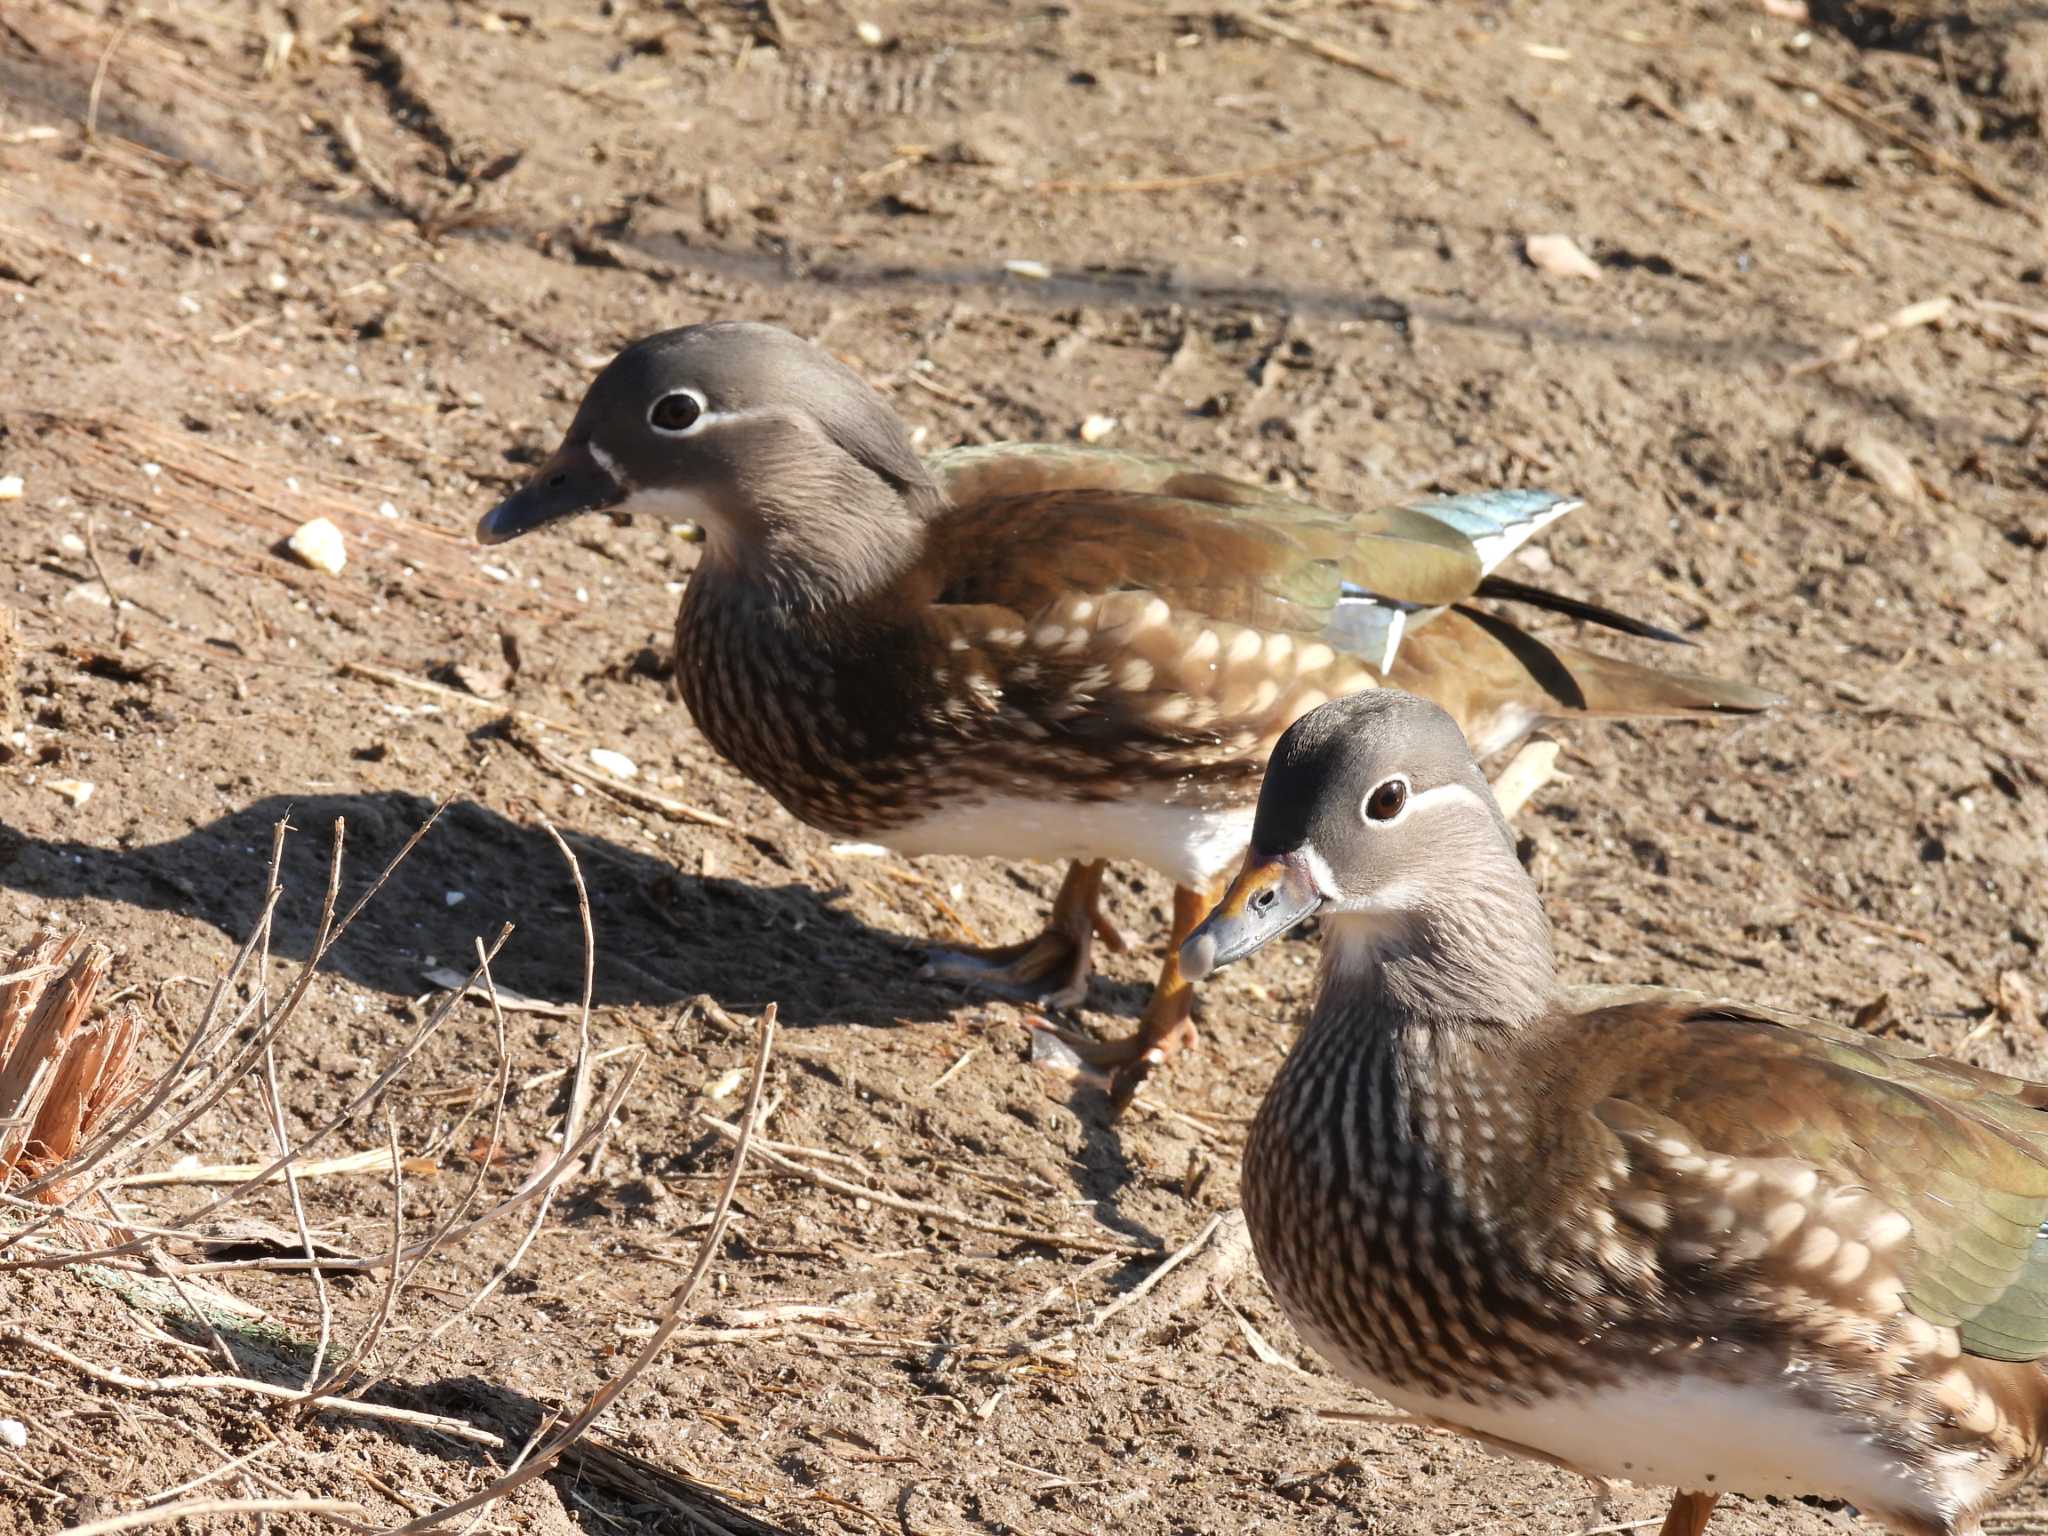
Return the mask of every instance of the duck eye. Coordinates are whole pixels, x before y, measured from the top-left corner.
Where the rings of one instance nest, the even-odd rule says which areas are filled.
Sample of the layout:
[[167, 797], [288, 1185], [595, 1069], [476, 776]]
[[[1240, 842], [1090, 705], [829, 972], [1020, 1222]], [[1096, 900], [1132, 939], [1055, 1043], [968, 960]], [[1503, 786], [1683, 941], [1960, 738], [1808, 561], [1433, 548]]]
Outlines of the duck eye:
[[1409, 792], [1407, 783], [1400, 779], [1390, 779], [1377, 786], [1366, 798], [1363, 809], [1365, 817], [1370, 821], [1387, 822], [1397, 818], [1407, 803]]
[[677, 391], [661, 397], [652, 407], [648, 418], [651, 426], [661, 432], [676, 434], [684, 433], [697, 423], [704, 410], [704, 400], [690, 391]]

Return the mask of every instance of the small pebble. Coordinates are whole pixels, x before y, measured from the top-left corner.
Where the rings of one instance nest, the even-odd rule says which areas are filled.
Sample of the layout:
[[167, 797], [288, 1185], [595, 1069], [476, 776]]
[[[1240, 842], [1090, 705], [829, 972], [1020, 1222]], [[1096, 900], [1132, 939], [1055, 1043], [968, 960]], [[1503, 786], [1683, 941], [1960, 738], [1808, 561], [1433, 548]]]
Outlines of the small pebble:
[[342, 532], [329, 520], [323, 517], [313, 519], [301, 525], [291, 536], [287, 543], [288, 549], [303, 565], [337, 575], [344, 569], [347, 557]]
[[23, 477], [16, 475], [0, 476], [0, 500], [14, 500], [23, 498], [25, 488]]
[[856, 23], [855, 30], [856, 37], [865, 47], [876, 48], [882, 46], [887, 39], [883, 30], [878, 24], [870, 20], [863, 20]]
[[1119, 424], [1117, 418], [1106, 415], [1090, 415], [1081, 424], [1078, 433], [1082, 441], [1089, 444], [1099, 443], [1113, 433]]
[[1525, 243], [1525, 254], [1532, 265], [1554, 275], [1599, 280], [1604, 276], [1603, 269], [1596, 263], [1568, 236], [1561, 234], [1528, 236]]
[[630, 780], [637, 777], [639, 771], [636, 763], [625, 755], [611, 749], [597, 748], [591, 750], [588, 755], [594, 764], [617, 778]]
[[28, 1432], [26, 1427], [21, 1421], [10, 1418], [0, 1418], [0, 1443], [11, 1449], [20, 1450], [26, 1447], [28, 1440]]
[[444, 892], [444, 902], [448, 907], [452, 908], [461, 904], [466, 900], [466, 893], [458, 890], [449, 890]]
[[1015, 276], [1037, 280], [1048, 280], [1052, 275], [1052, 270], [1046, 263], [1033, 259], [1010, 259], [1003, 263], [1005, 271]]

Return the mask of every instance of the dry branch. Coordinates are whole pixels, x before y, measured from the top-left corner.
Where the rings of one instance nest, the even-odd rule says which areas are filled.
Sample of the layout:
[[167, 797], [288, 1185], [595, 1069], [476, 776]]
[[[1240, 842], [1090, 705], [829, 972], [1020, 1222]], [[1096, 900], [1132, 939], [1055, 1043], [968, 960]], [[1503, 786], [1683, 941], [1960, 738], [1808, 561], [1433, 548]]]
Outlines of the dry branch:
[[636, 785], [590, 771], [549, 749], [530, 731], [518, 728], [523, 722], [515, 721], [515, 728], [507, 732], [507, 738], [544, 768], [567, 780], [618, 800], [637, 809], [654, 812], [675, 821], [731, 830], [735, 825], [730, 819]]
[[1808, 92], [1851, 121], [1909, 149], [1933, 170], [1955, 177], [1993, 205], [2023, 214], [2038, 224], [2048, 221], [2048, 216], [2039, 205], [2030, 206], [1986, 179], [1968, 163], [1862, 106], [1846, 93], [1828, 84], [1783, 74], [1767, 73], [1765, 77], [1783, 88]]
[[[904, 1212], [959, 1229], [1080, 1252], [1138, 1256], [1156, 1256], [1160, 1250], [1081, 1234], [1063, 1233], [987, 1221], [950, 1208], [839, 1179], [766, 1148], [755, 1149], [760, 1162], [833, 1192]], [[736, 1128], [706, 1115], [703, 1122], [724, 1139], [737, 1143], [749, 1129], [744, 1121]]]
[[[15, 1071], [0, 1070], [0, 1091], [19, 1108], [4, 1145], [17, 1154], [48, 1121], [33, 1092], [55, 1086], [83, 1106], [62, 1125], [105, 1126], [96, 1139], [50, 1136], [51, 1147], [75, 1154], [12, 1194], [0, 1193], [0, 1210], [41, 1213], [37, 1199], [60, 1200], [69, 1179], [94, 1176], [84, 1192], [0, 1238], [0, 1249], [23, 1242], [87, 1197], [105, 1202], [115, 1188], [191, 1179], [191, 1171], [121, 1178], [120, 1169], [189, 1125], [243, 1077], [255, 1074], [275, 1155], [268, 1162], [199, 1171], [232, 1184], [225, 1193], [156, 1223], [125, 1219], [121, 1241], [86, 1252], [35, 1243], [30, 1257], [0, 1262], [0, 1268], [53, 1267], [95, 1260], [111, 1271], [153, 1271], [165, 1277], [201, 1326], [212, 1331], [211, 1297], [188, 1295], [195, 1274], [245, 1265], [176, 1265], [162, 1252], [163, 1241], [202, 1242], [201, 1223], [281, 1178], [291, 1201], [299, 1257], [286, 1267], [311, 1269], [320, 1301], [321, 1334], [304, 1385], [290, 1386], [244, 1376], [216, 1331], [213, 1338], [231, 1373], [150, 1377], [96, 1363], [24, 1328], [0, 1329], [0, 1341], [43, 1353], [102, 1383], [148, 1394], [237, 1393], [316, 1411], [393, 1421], [498, 1448], [503, 1438], [456, 1418], [361, 1400], [376, 1379], [363, 1373], [425, 1263], [444, 1247], [530, 1205], [538, 1209], [524, 1239], [470, 1307], [502, 1282], [533, 1242], [555, 1190], [601, 1146], [637, 1074], [631, 1063], [593, 1108], [588, 1014], [595, 959], [586, 919], [585, 1023], [575, 1069], [581, 1086], [561, 1140], [511, 1194], [475, 1215], [503, 1130], [511, 1070], [502, 1012], [490, 987], [490, 961], [511, 932], [508, 926], [489, 947], [479, 941], [477, 969], [386, 1058], [369, 1084], [332, 1117], [293, 1140], [286, 1130], [276, 1051], [330, 949], [433, 822], [429, 819], [340, 920], [336, 920], [344, 830], [339, 822], [311, 961], [277, 999], [269, 972], [271, 924], [281, 895], [278, 878], [288, 824], [276, 828], [262, 913], [178, 1054], [129, 1114], [109, 1117], [124, 1095], [88, 1089], [111, 1080], [104, 1074], [33, 1069], [33, 1056], [72, 1041], [100, 1042], [88, 1065], [112, 1062], [107, 1033], [81, 1021], [106, 955], [97, 945], [73, 962], [74, 941], [46, 941], [9, 968], [0, 990], [0, 1040]], [[489, 1149], [461, 1201], [422, 1239], [408, 1241], [403, 1220], [409, 1164], [387, 1111], [383, 1150], [315, 1164], [308, 1156], [321, 1142], [362, 1121], [418, 1059], [466, 992], [480, 981], [492, 1003], [498, 1051]], [[314, 1243], [305, 1201], [306, 1182], [315, 1171], [362, 1170], [367, 1164], [392, 1177], [392, 1219], [388, 1250], [371, 1258], [332, 1258]], [[380, 1272], [384, 1283], [375, 1316], [328, 1367], [332, 1317], [324, 1277], [345, 1270]], [[237, 1010], [225, 1006], [231, 984], [247, 975], [253, 996]]]
[[1327, 61], [1355, 71], [1375, 80], [1414, 92], [1437, 104], [1454, 107], [1464, 105], [1457, 96], [1385, 67], [1339, 45], [1314, 36], [1273, 18], [1252, 12], [1234, 11], [1228, 13], [1229, 19], [1245, 31], [1265, 35], [1291, 44]]
[[[240, 1393], [286, 1402], [305, 1402], [302, 1390], [240, 1376], [212, 1375], [183, 1375], [145, 1377], [96, 1364], [40, 1335], [15, 1326], [0, 1326], [0, 1343], [29, 1349], [61, 1362], [95, 1381], [140, 1393], [180, 1395], [205, 1391]], [[387, 1420], [500, 1449], [505, 1443], [502, 1437], [459, 1419], [381, 1404], [332, 1399], [321, 1402], [321, 1408], [359, 1417]]]
[[1800, 377], [1855, 358], [1867, 346], [1913, 329], [1934, 324], [1948, 317], [1954, 307], [1953, 298], [1944, 295], [1904, 306], [1883, 319], [1861, 327], [1855, 333], [1824, 353], [1789, 367], [1786, 374], [1788, 378]]
[[729, 1173], [690, 1273], [672, 1294], [651, 1335], [631, 1363], [593, 1393], [580, 1413], [524, 1465], [464, 1499], [395, 1529], [388, 1536], [412, 1536], [437, 1528], [460, 1515], [486, 1507], [549, 1470], [571, 1446], [575, 1445], [624, 1389], [651, 1365], [680, 1326], [683, 1310], [708, 1271], [723, 1241], [733, 1200], [745, 1165], [772, 1054], [777, 1010], [772, 1003], [763, 1013], [750, 1087]]
[[310, 1498], [274, 1498], [270, 1499], [198, 1499], [137, 1510], [68, 1528], [65, 1536], [111, 1536], [115, 1533], [203, 1517], [265, 1516], [272, 1514], [307, 1514], [328, 1517], [357, 1530], [365, 1529], [346, 1517], [363, 1515], [362, 1506], [344, 1501]]

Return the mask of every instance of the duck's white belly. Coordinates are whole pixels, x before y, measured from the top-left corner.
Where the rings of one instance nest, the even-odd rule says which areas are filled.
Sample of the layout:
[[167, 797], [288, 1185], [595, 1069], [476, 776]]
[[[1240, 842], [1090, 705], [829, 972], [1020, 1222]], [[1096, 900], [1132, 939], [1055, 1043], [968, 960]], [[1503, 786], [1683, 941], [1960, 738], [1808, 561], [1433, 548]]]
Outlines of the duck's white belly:
[[[1935, 1478], [1936, 1487], [1872, 1436], [1848, 1429], [1795, 1394], [1796, 1377], [1778, 1376], [1746, 1384], [1674, 1375], [1547, 1398], [1532, 1406], [1475, 1404], [1402, 1390], [1347, 1371], [1355, 1383], [1404, 1411], [1532, 1451], [1591, 1476], [1645, 1486], [1716, 1493], [1789, 1496], [1812, 1495], [1843, 1499], [1870, 1514], [1897, 1513], [1916, 1517], [1936, 1527], [1981, 1496], [1969, 1454], [1956, 1452]], [[1335, 1365], [1344, 1353], [1296, 1318], [1297, 1329], [1317, 1353]]]
[[888, 845], [907, 855], [957, 855], [1013, 859], [1130, 861], [1148, 865], [1182, 885], [1205, 886], [1239, 860], [1248, 844], [1254, 807], [1208, 810], [1137, 799], [1097, 802], [998, 796], [969, 805], [955, 805], [883, 835]]

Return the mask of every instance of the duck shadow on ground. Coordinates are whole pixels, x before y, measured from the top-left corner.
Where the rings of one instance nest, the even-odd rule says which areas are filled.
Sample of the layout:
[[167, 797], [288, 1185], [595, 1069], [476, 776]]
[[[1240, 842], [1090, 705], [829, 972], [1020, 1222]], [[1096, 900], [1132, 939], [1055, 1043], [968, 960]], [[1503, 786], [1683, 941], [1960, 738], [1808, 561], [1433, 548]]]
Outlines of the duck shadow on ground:
[[[632, 1452], [594, 1432], [579, 1438], [542, 1477], [553, 1485], [571, 1522], [592, 1533], [620, 1530], [627, 1516], [633, 1529], [658, 1536], [717, 1531], [734, 1536], [794, 1536], [787, 1528], [753, 1516], [678, 1467]], [[474, 1374], [412, 1380], [383, 1380], [360, 1394], [368, 1404], [442, 1416], [497, 1435], [505, 1448], [527, 1445], [548, 1420], [565, 1418], [577, 1404], [548, 1404]], [[212, 1318], [204, 1329], [191, 1317], [173, 1314], [163, 1319], [171, 1331], [195, 1344], [226, 1348], [243, 1378], [297, 1388], [306, 1380], [314, 1358], [313, 1342], [271, 1326], [258, 1332], [228, 1317]], [[507, 1451], [488, 1459], [476, 1445], [429, 1429], [368, 1416], [348, 1416], [345, 1422], [470, 1470], [477, 1486], [500, 1474]], [[360, 1276], [345, 1276], [341, 1283], [360, 1282]]]
[[[950, 1018], [973, 1000], [955, 989], [920, 980], [918, 938], [873, 928], [833, 904], [844, 893], [794, 882], [772, 887], [686, 874], [664, 859], [585, 833], [565, 833], [588, 888], [597, 948], [593, 1001], [598, 1005], [679, 1004], [701, 993], [748, 1013], [775, 1000], [788, 1026]], [[0, 886], [46, 901], [88, 898], [177, 913], [204, 921], [239, 944], [261, 913], [274, 826], [288, 818], [272, 953], [303, 962], [315, 946], [337, 819], [346, 824], [339, 908], [345, 912], [432, 812], [432, 802], [412, 794], [269, 796], [168, 841], [122, 849], [36, 837], [0, 825]], [[473, 801], [451, 804], [329, 954], [329, 971], [376, 992], [409, 997], [429, 988], [428, 970], [470, 967], [476, 942], [510, 921], [516, 930], [492, 969], [499, 984], [534, 998], [572, 1005], [581, 994], [583, 953], [575, 893], [566, 863], [542, 827], [517, 823]]]
[[[790, 1029], [948, 1020], [977, 1007], [974, 995], [920, 978], [921, 939], [878, 930], [833, 905], [841, 893], [794, 882], [772, 887], [681, 873], [669, 861], [589, 834], [565, 832], [589, 891], [597, 953], [592, 1002], [599, 1006], [680, 1006], [702, 994], [737, 1012], [753, 1013], [772, 1000]], [[274, 827], [288, 818], [271, 953], [301, 963], [312, 955], [338, 820], [346, 826], [338, 911], [348, 911], [434, 810], [424, 796], [390, 793], [270, 796], [167, 841], [124, 849], [32, 837], [0, 823], [0, 886], [46, 901], [88, 899], [170, 912], [207, 923], [238, 947], [263, 909]], [[426, 973], [447, 968], [468, 971], [477, 942], [510, 921], [516, 930], [492, 966], [499, 986], [543, 1001], [573, 1005], [581, 994], [583, 951], [575, 894], [566, 863], [542, 827], [518, 823], [473, 801], [450, 804], [330, 952], [325, 970], [378, 993], [411, 998], [437, 985]], [[1073, 1105], [1089, 1132], [1073, 1164], [1078, 1186], [1103, 1204], [1104, 1220], [1136, 1240], [1157, 1242], [1158, 1235], [1121, 1215], [1116, 1201], [1135, 1175], [1100, 1088], [1077, 1085]], [[1095, 1005], [1137, 1011], [1146, 989], [1097, 984]]]

